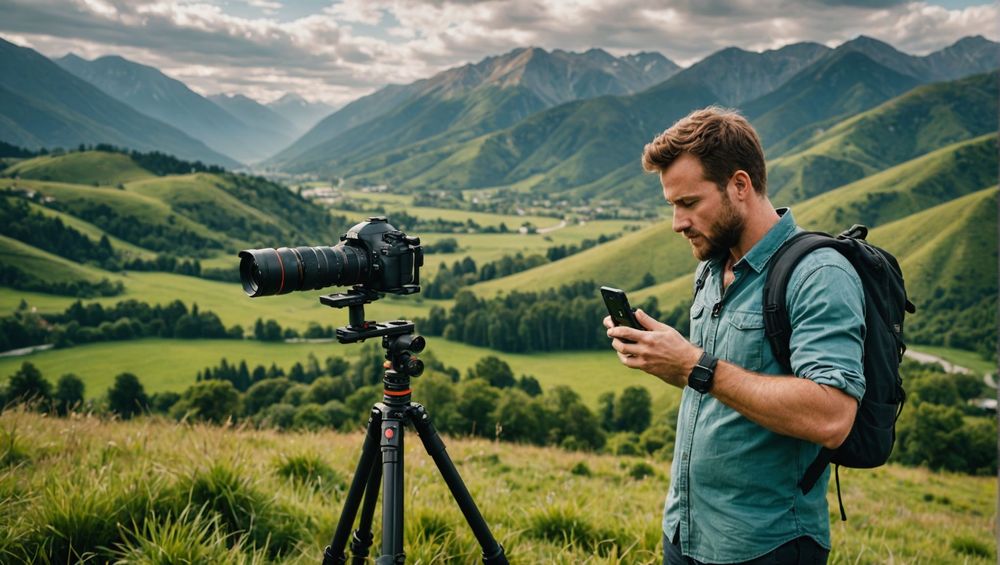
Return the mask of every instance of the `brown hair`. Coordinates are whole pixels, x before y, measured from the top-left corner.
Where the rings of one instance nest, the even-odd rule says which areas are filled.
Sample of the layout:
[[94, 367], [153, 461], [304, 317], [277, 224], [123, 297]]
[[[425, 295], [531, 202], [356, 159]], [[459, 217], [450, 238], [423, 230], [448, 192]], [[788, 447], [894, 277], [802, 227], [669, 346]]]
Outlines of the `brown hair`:
[[727, 182], [738, 169], [747, 173], [757, 194], [766, 194], [766, 172], [764, 155], [758, 135], [748, 121], [736, 111], [715, 106], [710, 106], [693, 112], [678, 121], [645, 146], [642, 157], [643, 168], [648, 172], [664, 172], [683, 152], [697, 156], [703, 166], [705, 178], [717, 184], [720, 190], [724, 190]]

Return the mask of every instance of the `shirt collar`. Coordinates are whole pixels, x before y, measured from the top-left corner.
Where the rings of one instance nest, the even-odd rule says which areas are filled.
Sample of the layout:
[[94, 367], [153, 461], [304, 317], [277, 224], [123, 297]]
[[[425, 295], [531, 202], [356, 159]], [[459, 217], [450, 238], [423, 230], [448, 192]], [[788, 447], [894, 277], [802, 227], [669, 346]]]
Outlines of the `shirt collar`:
[[775, 210], [780, 217], [779, 221], [773, 225], [760, 241], [755, 244], [746, 255], [737, 262], [734, 268], [744, 263], [750, 266], [755, 272], [760, 273], [768, 263], [770, 259], [786, 240], [792, 236], [797, 230], [793, 215], [790, 208], [780, 208]]

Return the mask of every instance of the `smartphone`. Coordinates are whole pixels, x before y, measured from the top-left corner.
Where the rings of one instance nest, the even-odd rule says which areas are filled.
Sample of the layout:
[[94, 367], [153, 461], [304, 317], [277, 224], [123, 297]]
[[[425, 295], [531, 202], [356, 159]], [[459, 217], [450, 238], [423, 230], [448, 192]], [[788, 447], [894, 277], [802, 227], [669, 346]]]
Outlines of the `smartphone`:
[[[625, 326], [640, 330], [646, 330], [637, 320], [624, 291], [620, 289], [604, 286], [602, 286], [600, 290], [613, 323], [617, 326]], [[632, 342], [629, 340], [622, 340], [628, 342]]]

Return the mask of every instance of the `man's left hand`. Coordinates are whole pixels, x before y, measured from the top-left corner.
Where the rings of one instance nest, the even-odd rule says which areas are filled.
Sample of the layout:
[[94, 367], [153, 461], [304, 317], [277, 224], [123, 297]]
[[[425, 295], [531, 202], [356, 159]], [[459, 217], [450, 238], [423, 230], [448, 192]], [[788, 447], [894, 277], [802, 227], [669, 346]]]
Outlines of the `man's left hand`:
[[[640, 309], [636, 311], [636, 319], [647, 331], [621, 326], [615, 326], [609, 316], [604, 319], [608, 337], [613, 338], [612, 345], [623, 365], [644, 371], [659, 378], [669, 384], [682, 388], [687, 385], [687, 378], [700, 358], [702, 350], [688, 341], [673, 328], [654, 319]], [[636, 342], [626, 344], [622, 339]]]

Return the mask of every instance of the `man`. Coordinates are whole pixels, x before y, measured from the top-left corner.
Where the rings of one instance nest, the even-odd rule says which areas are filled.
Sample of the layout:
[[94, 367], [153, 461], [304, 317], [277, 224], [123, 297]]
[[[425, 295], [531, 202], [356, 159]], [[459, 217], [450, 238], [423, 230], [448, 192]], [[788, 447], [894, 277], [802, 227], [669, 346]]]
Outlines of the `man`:
[[835, 449], [849, 434], [865, 384], [863, 375], [864, 295], [860, 280], [848, 261], [833, 249], [817, 249], [798, 264], [788, 286], [788, 310], [793, 329], [790, 342], [792, 374], [787, 373], [774, 358], [763, 330], [762, 295], [770, 257], [798, 229], [790, 210], [775, 210], [767, 197], [764, 155], [757, 134], [737, 112], [712, 107], [692, 112], [645, 146], [642, 165], [648, 172], [658, 172], [666, 201], [673, 207], [673, 230], [687, 237], [706, 282], [696, 293], [690, 316], [690, 340], [639, 310], [636, 317], [647, 331], [613, 326], [609, 317], [604, 322], [621, 362], [683, 389], [669, 489], [663, 517], [664, 563], [825, 563], [830, 549], [829, 518], [826, 497], [829, 470], [806, 495], [796, 485], [822, 446]]

